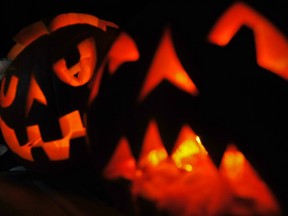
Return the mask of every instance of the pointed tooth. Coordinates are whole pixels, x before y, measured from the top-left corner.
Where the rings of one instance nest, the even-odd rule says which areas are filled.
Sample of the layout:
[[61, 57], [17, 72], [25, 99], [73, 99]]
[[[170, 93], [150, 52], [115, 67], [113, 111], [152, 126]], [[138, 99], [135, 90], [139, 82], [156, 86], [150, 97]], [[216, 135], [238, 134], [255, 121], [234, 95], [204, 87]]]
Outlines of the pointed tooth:
[[188, 171], [190, 171], [194, 168], [191, 166], [195, 165], [195, 163], [199, 157], [200, 156], [205, 156], [205, 159], [208, 153], [202, 144], [200, 139], [190, 127], [186, 125], [184, 125], [181, 129], [181, 131], [180, 131], [171, 155], [172, 159], [176, 165], [177, 166], [184, 169]]
[[148, 125], [141, 151], [139, 159], [139, 166], [142, 167], [148, 165], [156, 166], [158, 163], [166, 159], [168, 156], [167, 152], [162, 142], [157, 124], [155, 121], [151, 120]]
[[[253, 211], [257, 211], [264, 212], [268, 211], [275, 212], [279, 212], [279, 207], [275, 198], [271, 191], [263, 180], [245, 157], [243, 153], [239, 151], [235, 144], [230, 144], [224, 153], [219, 169], [220, 174], [225, 178], [226, 178], [231, 186], [234, 193], [236, 197], [240, 198], [235, 201], [232, 206], [238, 208], [244, 203], [237, 203], [237, 200], [245, 200], [250, 202], [253, 206]], [[245, 208], [244, 206], [240, 208]]]
[[135, 159], [132, 154], [128, 140], [124, 137], [122, 138], [121, 138], [110, 160], [106, 166], [104, 170], [104, 177], [108, 179], [125, 178], [130, 180], [134, 177], [136, 170], [136, 164]]

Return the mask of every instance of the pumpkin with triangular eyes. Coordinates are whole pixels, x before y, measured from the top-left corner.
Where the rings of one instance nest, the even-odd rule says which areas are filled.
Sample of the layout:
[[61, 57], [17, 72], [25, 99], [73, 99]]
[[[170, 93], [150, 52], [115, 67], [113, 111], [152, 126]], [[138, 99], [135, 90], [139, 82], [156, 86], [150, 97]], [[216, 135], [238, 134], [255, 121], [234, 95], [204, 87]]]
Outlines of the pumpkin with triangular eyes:
[[60, 173], [68, 171], [76, 172], [89, 166], [86, 147], [86, 128], [83, 122], [83, 113], [86, 107], [89, 93], [89, 82], [91, 78], [101, 65], [108, 49], [120, 32], [117, 25], [89, 14], [73, 13], [59, 15], [50, 19], [44, 19], [26, 27], [14, 37], [16, 44], [10, 51], [7, 57], [11, 62], [2, 79], [0, 96], [1, 106], [1, 114], [0, 123], [3, 136], [7, 145], [16, 158], [27, 168], [38, 173]]
[[[283, 32], [252, 6], [243, 2], [221, 5], [215, 2], [208, 7], [205, 3], [194, 4], [195, 8], [189, 9], [178, 17], [173, 17], [173, 8], [160, 16], [156, 15], [157, 7], [143, 19], [137, 20], [137, 24], [128, 32], [135, 42], [127, 46], [123, 55], [140, 56], [132, 62], [125, 59], [119, 63], [117, 70], [111, 70], [110, 61], [99, 76], [93, 78], [86, 116], [88, 145], [97, 172], [103, 175], [103, 182], [111, 196], [115, 206], [128, 214], [145, 215], [253, 215], [281, 215], [281, 207], [273, 192], [277, 190], [277, 181], [283, 184], [282, 174], [278, 173], [271, 190], [266, 182], [271, 172], [277, 174], [274, 168], [267, 164], [267, 160], [283, 167], [279, 162], [285, 157], [272, 159], [268, 146], [262, 146], [262, 141], [269, 142], [269, 137], [263, 137], [263, 131], [269, 131], [260, 122], [254, 121], [262, 112], [273, 116], [273, 112], [267, 112], [262, 104], [267, 100], [274, 101], [273, 95], [284, 95], [288, 93], [287, 53], [287, 41]], [[278, 87], [270, 90], [271, 98], [266, 89], [269, 83]], [[253, 109], [260, 110], [258, 115]], [[155, 16], [160, 20], [154, 19], [153, 12]], [[282, 94], [281, 89], [287, 92]]]
[[[263, 145], [272, 142], [272, 135], [277, 135], [278, 131], [268, 136], [269, 129], [275, 129], [275, 125], [266, 128], [257, 118], [267, 114], [272, 119], [274, 114], [261, 105], [267, 101], [272, 104], [274, 95], [286, 96], [287, 92], [286, 53], [286, 39], [284, 33], [253, 7], [243, 2], [228, 3], [210, 2], [210, 7], [204, 2], [195, 4], [193, 9], [181, 5], [182, 13], [172, 13], [179, 8], [173, 6], [159, 17], [155, 2], [148, 16], [140, 14], [132, 28], [122, 31], [114, 24], [86, 14], [62, 14], [50, 20], [43, 20], [24, 29], [15, 37], [17, 43], [7, 56], [12, 60], [1, 82], [1, 112], [0, 127], [8, 147], [24, 165], [37, 173], [62, 173], [67, 170], [74, 171], [89, 168], [89, 172], [101, 178], [93, 182], [104, 189], [109, 203], [126, 214], [139, 215], [158, 215], [163, 213], [171, 215], [280, 215], [281, 208], [273, 192], [285, 198], [285, 188], [277, 189], [277, 182], [285, 186], [286, 182], [271, 164], [283, 167], [283, 157], [270, 157], [271, 146]], [[271, 191], [265, 181], [267, 179], [274, 184]], [[278, 88], [265, 90], [271, 83]], [[283, 156], [283, 150], [276, 148], [278, 155]], [[261, 113], [255, 115], [254, 108]], [[267, 136], [263, 138], [262, 134], [267, 132]], [[271, 120], [267, 123], [276, 123]], [[270, 172], [273, 177], [269, 179]]]

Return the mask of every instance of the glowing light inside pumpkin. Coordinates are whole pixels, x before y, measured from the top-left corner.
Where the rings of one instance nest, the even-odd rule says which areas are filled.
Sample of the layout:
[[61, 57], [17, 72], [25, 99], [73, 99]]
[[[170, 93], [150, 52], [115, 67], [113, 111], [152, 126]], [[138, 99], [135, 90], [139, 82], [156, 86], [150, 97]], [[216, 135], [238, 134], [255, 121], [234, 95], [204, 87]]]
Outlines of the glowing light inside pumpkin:
[[184, 91], [188, 93], [193, 95], [197, 95], [198, 91], [196, 86], [191, 79], [183, 67], [179, 59], [178, 58], [172, 41], [170, 29], [166, 29], [154, 57], [146, 78], [143, 85], [139, 98], [141, 100], [145, 98], [148, 94], [164, 80], [167, 80], [174, 85]]
[[230, 146], [224, 154], [222, 160], [222, 167], [225, 167], [227, 175], [232, 178], [236, 178], [239, 175], [241, 175], [241, 170], [242, 172], [245, 161], [246, 160], [244, 156], [241, 152], [237, 150], [237, 148], [233, 145], [234, 146]]
[[185, 125], [182, 127], [177, 140], [175, 144], [174, 149], [169, 157], [168, 153], [163, 144], [156, 121], [155, 120], [151, 120], [148, 125], [144, 138], [141, 151], [139, 156], [138, 163], [133, 165], [133, 169], [127, 167], [127, 173], [125, 170], [125, 164], [132, 164], [136, 162], [131, 152], [127, 138], [122, 138], [118, 144], [110, 160], [105, 169], [104, 174], [105, 178], [120, 177], [125, 177], [129, 176], [129, 180], [131, 178], [132, 174], [144, 168], [151, 167], [155, 167], [166, 161], [167, 162], [173, 164], [177, 167], [181, 169], [189, 172], [193, 170], [193, 165], [198, 165], [206, 161], [208, 154], [206, 150], [202, 144], [200, 139], [189, 126]]
[[288, 46], [287, 39], [283, 33], [278, 29], [268, 20], [259, 13], [247, 5], [243, 3], [235, 3], [224, 13], [216, 23], [210, 33], [209, 32], [208, 40], [212, 43], [216, 44], [220, 46], [226, 46], [233, 37], [242, 26], [246, 26], [253, 30], [254, 34], [256, 47], [257, 61], [258, 65], [272, 72], [285, 79], [288, 79]]
[[18, 141], [17, 137], [13, 129], [11, 129], [0, 117], [0, 122], [1, 130], [5, 132], [3, 134], [5, 141], [9, 144], [9, 148], [15, 153], [24, 159], [31, 161], [34, 161], [31, 150], [32, 147], [40, 147], [44, 150], [48, 157], [51, 161], [64, 160], [68, 159], [70, 155], [70, 140], [74, 138], [84, 137], [86, 133], [86, 128], [83, 127], [82, 121], [80, 116], [79, 111], [74, 111], [61, 117], [59, 121], [63, 138], [56, 140], [44, 142], [42, 139], [40, 130], [38, 125], [34, 125], [26, 127], [29, 142], [24, 145], [20, 145]]
[[131, 181], [131, 194], [134, 198], [143, 197], [154, 202], [157, 207], [162, 210], [166, 210], [174, 215], [181, 215], [185, 216], [196, 215], [202, 215], [203, 211], [209, 215], [280, 215], [281, 210], [277, 203], [277, 201], [268, 187], [248, 162], [243, 153], [238, 150], [235, 145], [229, 145], [223, 155], [222, 161], [219, 169], [215, 166], [201, 142], [200, 139], [188, 125], [184, 125], [180, 131], [171, 155], [167, 155], [166, 149], [163, 145], [156, 121], [151, 120], [147, 128], [142, 147], [142, 151], [137, 163], [130, 151], [129, 143], [126, 138], [122, 138], [104, 172], [104, 177], [111, 180], [122, 178], [127, 179]]
[[149, 163], [154, 166], [158, 165], [159, 163], [160, 162], [166, 158], [167, 158], [167, 153], [164, 149], [160, 149], [158, 150], [154, 150], [150, 151], [147, 157]]
[[11, 75], [11, 80], [10, 80], [7, 92], [5, 93], [4, 89], [6, 81], [6, 77], [4, 76], [2, 80], [1, 87], [1, 93], [0, 97], [1, 99], [0, 104], [2, 108], [5, 108], [11, 106], [15, 98], [17, 90], [18, 82], [19, 82], [19, 78], [13, 75], [12, 77]]
[[121, 138], [109, 162], [108, 163], [104, 172], [104, 176], [108, 179], [113, 179], [121, 177], [123, 177], [127, 179], [133, 179], [136, 169], [136, 162], [131, 152], [130, 147], [128, 141], [124, 136], [123, 138]]
[[158, 164], [162, 161], [166, 159], [168, 155], [164, 146], [162, 142], [158, 127], [156, 122], [152, 120], [149, 124], [145, 135], [139, 159], [139, 165], [140, 167], [144, 167], [148, 165], [156, 166]]
[[131, 62], [136, 61], [139, 59], [140, 55], [136, 45], [134, 41], [129, 35], [125, 33], [121, 33], [114, 43], [109, 51], [107, 56], [109, 63], [109, 70], [110, 74], [114, 74], [115, 72], [119, 67], [121, 65], [125, 62]]
[[47, 103], [46, 98], [43, 93], [36, 80], [34, 75], [32, 75], [31, 78], [29, 86], [27, 98], [26, 105], [25, 113], [26, 115], [27, 116], [31, 108], [34, 101], [35, 100], [42, 104], [46, 105], [47, 107]]
[[86, 84], [91, 78], [94, 72], [95, 67], [96, 63], [97, 55], [95, 44], [95, 42], [93, 38], [87, 38], [87, 39], [83, 41], [77, 45], [78, 51], [79, 49], [80, 57], [79, 62], [78, 62], [68, 69], [66, 63], [64, 57], [53, 64], [53, 69], [60, 80], [72, 86], [80, 86]]
[[206, 150], [202, 144], [199, 136], [197, 136], [191, 128], [187, 126], [183, 126], [183, 127], [180, 132], [179, 136], [173, 151], [172, 156], [171, 156], [177, 167], [180, 168], [184, 169], [187, 171], [192, 171], [193, 167], [192, 165], [199, 156], [207, 155], [207, 151]]
[[[262, 180], [257, 172], [245, 157], [244, 154], [237, 149], [236, 145], [230, 143], [224, 153], [219, 169], [219, 173], [225, 178], [226, 178], [227, 182], [232, 189], [235, 197], [239, 197], [244, 198], [248, 201], [250, 200], [251, 209], [259, 215], [280, 215], [280, 208], [278, 204], [276, 199], [265, 182]], [[242, 210], [238, 206], [237, 212], [242, 212], [243, 215], [251, 214], [246, 208], [246, 212]]]
[[93, 81], [93, 86], [91, 87], [91, 91], [89, 96], [88, 103], [89, 104], [93, 101], [98, 94], [99, 88], [100, 88], [101, 80], [103, 75], [104, 67], [108, 64], [109, 73], [114, 74], [120, 65], [121, 65], [126, 62], [135, 61], [139, 60], [139, 52], [135, 43], [129, 35], [125, 33], [121, 33], [116, 40], [109, 51], [106, 57], [99, 68]]

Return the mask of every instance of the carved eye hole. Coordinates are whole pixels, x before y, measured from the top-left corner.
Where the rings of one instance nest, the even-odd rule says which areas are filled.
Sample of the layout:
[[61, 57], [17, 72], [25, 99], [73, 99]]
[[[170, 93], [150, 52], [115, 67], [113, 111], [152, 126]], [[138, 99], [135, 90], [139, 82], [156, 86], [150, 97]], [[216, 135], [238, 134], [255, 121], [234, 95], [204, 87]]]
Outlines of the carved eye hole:
[[72, 86], [80, 86], [86, 84], [91, 78], [93, 74], [95, 68], [96, 62], [96, 53], [95, 42], [92, 37], [83, 41], [77, 45], [77, 49], [71, 49], [64, 58], [59, 59], [58, 61], [53, 64], [53, 69], [59, 79], [68, 84]]
[[16, 96], [16, 94], [19, 78], [15, 76], [12, 76], [10, 82], [9, 81], [8, 86], [7, 90], [5, 87], [7, 87], [6, 81], [6, 77], [3, 78], [1, 85], [0, 101], [1, 107], [6, 107], [10, 106], [13, 102]]
[[183, 67], [176, 53], [173, 43], [171, 33], [169, 27], [165, 31], [161, 41], [155, 54], [152, 62], [149, 69], [144, 83], [139, 97], [140, 101], [143, 99], [164, 80], [166, 80], [176, 87], [188, 93], [196, 96], [199, 92], [196, 86], [187, 73]]

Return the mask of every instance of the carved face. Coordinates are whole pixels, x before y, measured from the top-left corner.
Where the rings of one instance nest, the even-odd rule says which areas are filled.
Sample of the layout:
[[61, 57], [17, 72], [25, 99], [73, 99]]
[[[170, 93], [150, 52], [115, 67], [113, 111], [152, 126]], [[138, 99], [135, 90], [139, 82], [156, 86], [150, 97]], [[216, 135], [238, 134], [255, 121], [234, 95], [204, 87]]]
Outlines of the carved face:
[[48, 23], [41, 21], [24, 28], [15, 38], [17, 43], [11, 50], [7, 57], [13, 60], [2, 80], [0, 96], [1, 104], [1, 115], [0, 124], [3, 135], [8, 146], [17, 157], [29, 168], [42, 172], [53, 172], [57, 170], [75, 170], [85, 163], [85, 141], [86, 129], [83, 123], [83, 112], [87, 103], [89, 89], [88, 84], [96, 70], [100, 66], [104, 56], [111, 43], [117, 35], [117, 25], [87, 14], [77, 14], [71, 13], [57, 16]]
[[[179, 215], [196, 215], [203, 210], [209, 215], [228, 214], [270, 214], [279, 211], [277, 202], [265, 182], [268, 178], [270, 184], [274, 181], [273, 190], [281, 194], [277, 189], [276, 177], [269, 180], [269, 172], [277, 174], [275, 170], [267, 165], [267, 161], [279, 166], [284, 157], [271, 159], [271, 153], [263, 134], [267, 130], [261, 121], [262, 115], [269, 114], [269, 118], [273, 118], [273, 113], [264, 109], [263, 103], [275, 102], [271, 94], [282, 94], [283, 89], [287, 92], [287, 43], [285, 35], [271, 22], [250, 5], [239, 2], [220, 9], [206, 20], [204, 11], [202, 16], [191, 23], [182, 19], [164, 24], [145, 19], [147, 30], [131, 31], [131, 36], [134, 40], [127, 45], [122, 56], [139, 56], [138, 61], [129, 62], [124, 59], [118, 65], [118, 69], [112, 73], [108, 66], [100, 79], [94, 79], [89, 100], [89, 108], [87, 114], [87, 125], [89, 145], [97, 170], [103, 173], [104, 179], [115, 182], [120, 179], [128, 180], [128, 190], [133, 201], [143, 199], [152, 202], [157, 209], [171, 213], [183, 212]], [[266, 89], [270, 82], [277, 85], [279, 89]], [[199, 27], [185, 36], [185, 28], [194, 28]], [[278, 173], [278, 182], [285, 186], [282, 176]], [[121, 207], [125, 206], [125, 201], [116, 196], [122, 202]], [[197, 22], [201, 17], [208, 22]], [[280, 149], [276, 153], [284, 156]], [[123, 39], [128, 37], [123, 33]], [[247, 202], [242, 206], [241, 201]]]

